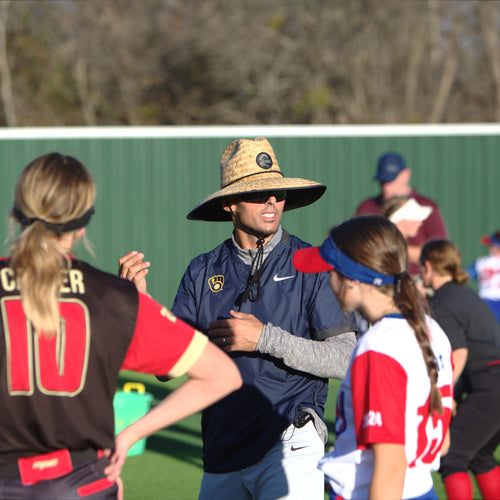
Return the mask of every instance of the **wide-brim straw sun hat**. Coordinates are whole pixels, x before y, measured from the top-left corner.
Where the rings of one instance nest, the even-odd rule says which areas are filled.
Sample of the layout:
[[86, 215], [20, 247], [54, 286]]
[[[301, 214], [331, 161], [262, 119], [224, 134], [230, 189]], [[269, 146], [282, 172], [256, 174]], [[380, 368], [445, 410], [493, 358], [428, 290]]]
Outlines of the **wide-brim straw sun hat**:
[[281, 171], [272, 147], [267, 139], [260, 137], [253, 140], [245, 139], [238, 139], [230, 143], [224, 150], [221, 157], [220, 170], [220, 189], [206, 198], [195, 206], [186, 217], [191, 220], [214, 221], [231, 221], [231, 214], [223, 209], [221, 203], [224, 198], [256, 192], [276, 190], [287, 190], [284, 212], [290, 210], [306, 206], [318, 200], [326, 190], [326, 186], [320, 183], [300, 178], [286, 178]]

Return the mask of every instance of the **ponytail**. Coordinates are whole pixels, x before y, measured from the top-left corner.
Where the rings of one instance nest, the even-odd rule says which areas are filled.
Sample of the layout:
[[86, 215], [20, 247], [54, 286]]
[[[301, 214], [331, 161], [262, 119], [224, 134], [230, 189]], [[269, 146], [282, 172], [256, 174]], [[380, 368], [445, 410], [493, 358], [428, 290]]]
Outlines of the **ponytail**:
[[60, 245], [61, 238], [76, 238], [77, 231], [88, 223], [92, 214], [96, 190], [93, 179], [84, 165], [74, 158], [56, 153], [52, 153], [33, 160], [22, 172], [16, 186], [13, 215], [21, 226], [21, 233], [13, 242], [10, 249], [10, 266], [14, 271], [18, 281], [23, 309], [26, 316], [31, 322], [36, 330], [49, 337], [54, 335], [59, 327], [60, 317], [58, 304], [63, 277], [63, 271], [71, 266], [70, 260]]
[[42, 223], [39, 221], [34, 223], [23, 231], [19, 237], [12, 243], [10, 251], [11, 258], [10, 265], [15, 271], [18, 278], [22, 303], [24, 311], [37, 330], [45, 332], [48, 336], [52, 336], [59, 326], [59, 310], [58, 306], [59, 292], [62, 282], [62, 273], [65, 267], [65, 260], [57, 244], [57, 240], [44, 227]]
[[406, 271], [397, 275], [394, 285], [394, 299], [397, 306], [414, 331], [415, 335], [423, 356], [431, 386], [429, 405], [430, 414], [435, 411], [440, 415], [443, 414], [443, 408], [441, 394], [437, 385], [438, 379], [438, 371], [436, 359], [430, 343], [427, 323], [425, 317], [427, 306], [424, 301], [413, 280]]

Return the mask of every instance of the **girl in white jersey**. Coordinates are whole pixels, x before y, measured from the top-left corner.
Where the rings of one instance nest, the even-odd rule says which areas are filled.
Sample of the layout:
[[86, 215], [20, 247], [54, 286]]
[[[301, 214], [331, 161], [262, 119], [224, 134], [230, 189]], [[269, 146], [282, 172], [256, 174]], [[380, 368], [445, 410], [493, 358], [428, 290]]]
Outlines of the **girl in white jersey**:
[[488, 246], [488, 255], [482, 256], [478, 258], [471, 264], [466, 269], [471, 281], [477, 281], [478, 289], [478, 294], [488, 305], [493, 311], [498, 321], [500, 322], [500, 230], [489, 236], [482, 236], [481, 243]]
[[356, 217], [333, 228], [322, 246], [298, 250], [293, 257], [296, 270], [304, 272], [330, 272], [330, 284], [345, 311], [359, 310], [372, 326], [360, 338], [351, 360], [349, 369], [338, 393], [335, 450], [324, 457], [319, 465], [327, 477], [332, 490], [330, 499], [414, 499], [437, 500], [430, 471], [438, 469], [440, 452], [444, 449], [452, 408], [452, 381], [451, 348], [446, 336], [437, 324], [425, 314], [418, 290], [407, 272], [407, 246], [404, 238], [394, 224], [383, 216]]

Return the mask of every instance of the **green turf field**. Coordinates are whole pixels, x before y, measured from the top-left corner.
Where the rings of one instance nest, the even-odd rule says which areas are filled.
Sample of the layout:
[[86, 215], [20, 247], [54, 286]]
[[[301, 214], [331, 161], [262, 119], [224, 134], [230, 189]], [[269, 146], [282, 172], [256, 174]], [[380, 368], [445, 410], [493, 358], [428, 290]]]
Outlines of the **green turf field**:
[[[122, 476], [124, 484], [125, 500], [196, 500], [202, 473], [200, 418], [198, 414], [154, 435], [147, 440], [145, 451], [139, 455], [129, 457], [124, 467]], [[120, 389], [125, 382], [131, 381], [144, 383], [147, 391], [157, 399], [162, 398], [179, 384], [181, 380], [173, 381], [163, 384], [159, 382], [153, 377], [131, 372], [122, 372], [120, 379]], [[330, 396], [327, 403], [326, 415], [328, 426], [332, 431], [335, 413], [335, 396], [338, 385], [337, 381], [332, 381], [330, 387]], [[438, 474], [434, 474], [434, 482], [436, 491], [440, 499], [446, 500], [441, 480]], [[480, 499], [481, 497], [476, 488], [474, 498]], [[330, 439], [333, 444], [333, 435], [330, 431]], [[497, 458], [500, 459], [500, 448], [497, 452]]]

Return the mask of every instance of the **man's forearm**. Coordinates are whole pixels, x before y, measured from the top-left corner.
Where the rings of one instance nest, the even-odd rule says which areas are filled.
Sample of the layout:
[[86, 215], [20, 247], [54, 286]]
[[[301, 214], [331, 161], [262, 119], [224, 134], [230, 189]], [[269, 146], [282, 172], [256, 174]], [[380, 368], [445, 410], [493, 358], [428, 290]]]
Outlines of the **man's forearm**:
[[329, 378], [344, 379], [353, 350], [356, 344], [356, 337], [354, 332], [349, 332], [336, 335], [321, 341], [317, 341], [295, 336], [284, 330], [268, 322], [264, 327], [256, 349], [258, 351], [283, 360], [288, 367], [320, 377]]

